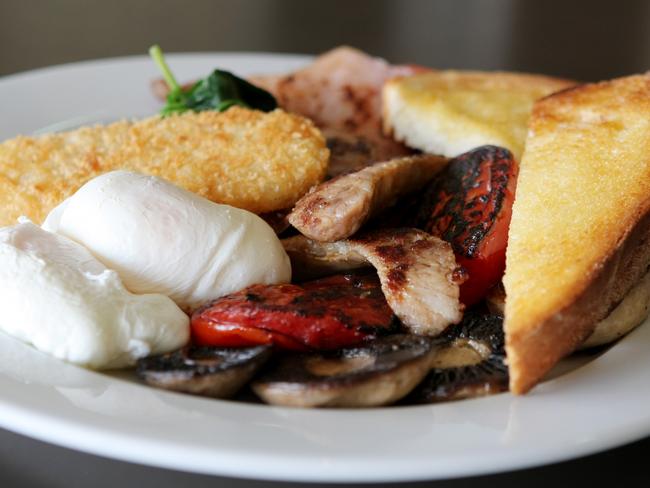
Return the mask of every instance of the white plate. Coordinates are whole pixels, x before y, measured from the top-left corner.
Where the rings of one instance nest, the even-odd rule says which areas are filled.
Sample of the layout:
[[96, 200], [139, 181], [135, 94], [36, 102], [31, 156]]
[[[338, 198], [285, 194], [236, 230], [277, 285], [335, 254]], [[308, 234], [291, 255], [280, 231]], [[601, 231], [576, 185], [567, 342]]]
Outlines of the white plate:
[[[388, 481], [429, 479], [482, 474], [556, 462], [609, 448], [650, 435], [650, 329], [647, 325], [635, 331], [598, 358], [581, 367], [539, 386], [529, 395], [517, 399], [509, 394], [440, 405], [359, 410], [302, 410], [225, 402], [174, 394], [140, 385], [129, 378], [96, 373], [58, 362], [0, 333], [0, 426], [17, 432], [61, 445], [118, 459], [183, 470], [241, 477], [309, 481]], [[149, 91], [149, 81], [158, 74], [146, 56], [84, 63], [44, 69], [0, 79], [0, 139], [49, 127], [54, 129], [85, 123], [152, 114], [160, 107]], [[249, 54], [198, 54], [168, 56], [172, 67], [182, 81], [205, 74], [216, 65], [243, 74], [287, 71], [305, 63], [308, 57]]]

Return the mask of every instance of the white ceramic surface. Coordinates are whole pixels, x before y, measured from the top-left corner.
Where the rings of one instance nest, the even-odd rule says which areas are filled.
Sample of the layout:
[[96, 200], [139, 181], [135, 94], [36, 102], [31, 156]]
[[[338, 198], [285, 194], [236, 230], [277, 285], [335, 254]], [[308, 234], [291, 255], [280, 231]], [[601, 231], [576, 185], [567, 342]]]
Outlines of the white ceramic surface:
[[[620, 445], [650, 435], [650, 326], [645, 324], [592, 362], [546, 382], [524, 397], [516, 398], [508, 394], [432, 406], [400, 407], [365, 410], [299, 410], [204, 399], [156, 390], [136, 383], [129, 375], [99, 374], [56, 361], [0, 333], [0, 426], [45, 441], [113, 458], [188, 471], [253, 478], [316, 481], [386, 481], [430, 479], [490, 473], [560, 461]], [[158, 74], [146, 56], [84, 63], [44, 69], [0, 79], [0, 139], [49, 127], [51, 131], [85, 123], [154, 114], [159, 105], [149, 92], [149, 81]], [[201, 76], [217, 65], [243, 74], [277, 72], [295, 68], [306, 61], [306, 57], [248, 54], [169, 55], [170, 63], [181, 80]]]

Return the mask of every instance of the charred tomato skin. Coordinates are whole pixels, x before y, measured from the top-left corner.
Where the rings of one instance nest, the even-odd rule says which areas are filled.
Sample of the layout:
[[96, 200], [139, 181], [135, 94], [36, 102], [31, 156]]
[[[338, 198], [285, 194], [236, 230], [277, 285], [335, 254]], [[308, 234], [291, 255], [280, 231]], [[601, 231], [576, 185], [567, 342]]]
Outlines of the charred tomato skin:
[[301, 284], [255, 285], [216, 300], [196, 311], [191, 318], [192, 339], [195, 344], [225, 347], [247, 347], [270, 343], [279, 349], [298, 351], [329, 350], [356, 345], [367, 339], [395, 331], [396, 320], [382, 293], [379, 281], [375, 275], [338, 275]]
[[422, 195], [416, 220], [416, 226], [451, 243], [458, 263], [466, 272], [468, 279], [460, 286], [461, 300], [466, 306], [474, 304], [484, 297], [488, 290], [501, 279], [505, 268], [505, 255], [510, 221], [515, 194], [518, 166], [511, 153], [505, 148], [487, 145], [476, 148], [451, 160], [445, 170], [434, 179]]

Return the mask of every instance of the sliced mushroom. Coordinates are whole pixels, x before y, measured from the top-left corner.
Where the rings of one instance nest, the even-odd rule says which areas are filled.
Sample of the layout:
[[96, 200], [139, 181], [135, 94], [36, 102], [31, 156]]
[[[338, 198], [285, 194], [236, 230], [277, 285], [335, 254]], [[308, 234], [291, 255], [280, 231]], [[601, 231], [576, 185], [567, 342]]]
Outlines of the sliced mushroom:
[[274, 230], [277, 235], [283, 234], [290, 226], [287, 218], [290, 210], [286, 209], [260, 214], [260, 217]]
[[381, 338], [359, 347], [343, 349], [329, 353], [292, 355], [283, 357], [275, 367], [252, 384], [253, 391], [266, 402], [275, 405], [302, 407], [367, 407], [391, 404], [409, 393], [428, 372], [434, 348], [432, 340], [425, 337], [399, 334]]
[[326, 142], [327, 146], [330, 151], [330, 159], [327, 171], [327, 177], [332, 178], [344, 174], [360, 170], [378, 161], [382, 161], [391, 156], [400, 156], [408, 154], [410, 150], [404, 150], [397, 144], [391, 144], [387, 151], [382, 151], [383, 148], [374, 141], [367, 138], [362, 135], [357, 135], [352, 133], [348, 130], [322, 129], [323, 134], [326, 138]]
[[246, 384], [259, 369], [271, 357], [271, 346], [265, 346], [237, 349], [189, 346], [171, 353], [145, 358], [138, 361], [137, 368], [137, 375], [152, 386], [188, 393], [219, 398], [227, 398], [235, 394], [240, 388]]
[[289, 222], [303, 234], [317, 241], [332, 242], [352, 236], [366, 222], [381, 211], [395, 204], [400, 197], [416, 191], [424, 187], [448, 162], [445, 158], [429, 155], [420, 155], [400, 158], [370, 166], [359, 171], [334, 178], [316, 187], [298, 201], [288, 218]]
[[616, 340], [625, 335], [642, 323], [648, 316], [650, 309], [650, 272], [648, 272], [628, 293], [618, 305], [611, 311], [609, 315], [598, 323], [594, 331], [588, 339], [581, 345], [579, 349], [586, 349], [607, 344]]
[[[594, 331], [577, 349], [582, 350], [605, 345], [615, 341], [627, 334], [644, 321], [650, 312], [650, 272], [647, 272], [641, 280], [632, 288], [618, 305], [606, 317], [596, 324]], [[505, 307], [505, 292], [501, 283], [493, 288], [485, 299], [491, 311], [502, 314]]]
[[498, 315], [503, 315], [505, 308], [505, 302], [506, 296], [504, 287], [501, 281], [494, 286], [490, 289], [485, 299], [485, 302], [488, 308], [493, 314]]
[[414, 229], [382, 229], [351, 239], [328, 243], [311, 240], [303, 236], [295, 236], [282, 241], [285, 248], [291, 259], [294, 276], [301, 280], [317, 273], [322, 275], [371, 265], [376, 268], [386, 300], [394, 312], [407, 328], [416, 334], [437, 335], [451, 324], [458, 323], [462, 318], [463, 307], [459, 300], [459, 283], [455, 258], [449, 244], [420, 230]]
[[503, 322], [502, 316], [474, 311], [467, 313], [462, 323], [452, 328], [444, 337], [438, 338], [439, 348], [432, 360], [432, 369], [419, 386], [405, 399], [405, 403], [430, 403], [476, 397], [508, 390], [508, 371], [505, 361]]

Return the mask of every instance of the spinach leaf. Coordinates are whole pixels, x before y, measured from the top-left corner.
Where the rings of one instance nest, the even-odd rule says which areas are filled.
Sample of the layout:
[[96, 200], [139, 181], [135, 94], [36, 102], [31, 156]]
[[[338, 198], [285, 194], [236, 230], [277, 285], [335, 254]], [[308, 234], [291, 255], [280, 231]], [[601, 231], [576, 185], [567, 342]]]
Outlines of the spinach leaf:
[[191, 110], [196, 112], [206, 110], [224, 111], [235, 105], [267, 112], [277, 108], [277, 103], [274, 97], [266, 91], [257, 87], [227, 71], [216, 69], [207, 77], [199, 81], [186, 91], [179, 85], [165, 61], [160, 46], [154, 45], [149, 50], [151, 56], [160, 69], [166, 82], [170, 88], [166, 104], [160, 112], [164, 116]]
[[264, 111], [270, 111], [278, 107], [275, 98], [269, 93], [226, 71], [215, 69], [208, 77], [197, 82], [188, 93], [187, 105], [195, 111], [208, 110], [215, 110], [222, 111], [234, 105], [239, 105], [244, 107], [253, 108]]

